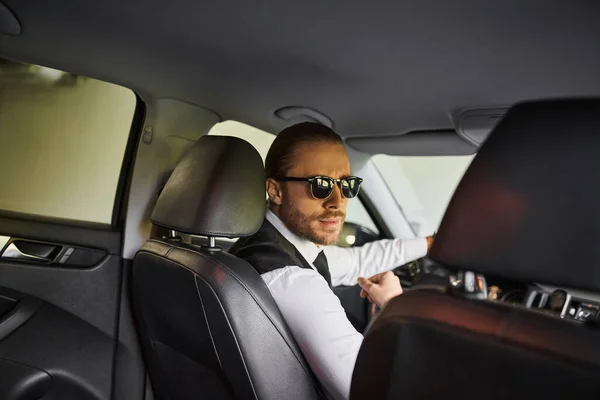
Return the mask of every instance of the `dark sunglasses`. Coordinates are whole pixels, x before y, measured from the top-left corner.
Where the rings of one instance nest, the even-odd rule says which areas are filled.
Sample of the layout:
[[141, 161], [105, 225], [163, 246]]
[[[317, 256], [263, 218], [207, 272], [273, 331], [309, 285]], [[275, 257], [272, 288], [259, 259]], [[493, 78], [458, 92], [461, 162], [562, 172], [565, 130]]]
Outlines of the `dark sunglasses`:
[[305, 178], [297, 177], [280, 177], [276, 180], [283, 182], [295, 181], [302, 182], [309, 182], [312, 196], [316, 199], [321, 199], [319, 200], [327, 199], [332, 193], [336, 183], [340, 188], [341, 192], [344, 197], [349, 199], [357, 196], [359, 192], [361, 183], [364, 182], [362, 178], [351, 176], [339, 179], [335, 179], [324, 176], [316, 176], [314, 177]]

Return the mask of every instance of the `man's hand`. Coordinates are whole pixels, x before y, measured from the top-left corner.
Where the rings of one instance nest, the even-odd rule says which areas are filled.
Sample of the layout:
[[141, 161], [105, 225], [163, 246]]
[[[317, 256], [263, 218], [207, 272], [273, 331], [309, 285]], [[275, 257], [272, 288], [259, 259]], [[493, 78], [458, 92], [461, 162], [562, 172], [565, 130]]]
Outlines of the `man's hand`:
[[431, 248], [435, 239], [435, 235], [427, 237], [426, 236], [427, 244], [427, 252], [428, 250], [428, 253]]
[[368, 279], [361, 277], [358, 279], [358, 283], [362, 289], [360, 295], [363, 298], [368, 297], [369, 300], [377, 305], [377, 306], [382, 307], [391, 299], [403, 293], [399, 278], [395, 274], [390, 271], [389, 271], [375, 275]]

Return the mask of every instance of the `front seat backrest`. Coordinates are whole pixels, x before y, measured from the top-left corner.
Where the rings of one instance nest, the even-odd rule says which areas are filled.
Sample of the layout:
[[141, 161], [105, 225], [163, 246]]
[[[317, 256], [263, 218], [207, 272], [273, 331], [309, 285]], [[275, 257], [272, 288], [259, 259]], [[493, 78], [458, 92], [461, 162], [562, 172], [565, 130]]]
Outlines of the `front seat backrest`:
[[[134, 258], [132, 286], [134, 303], [146, 361], [157, 400], [204, 399], [320, 399], [318, 387], [264, 282], [251, 266], [244, 261], [215, 247], [196, 247], [174, 237], [148, 241]], [[265, 177], [262, 159], [255, 149], [245, 141], [231, 137], [203, 136], [182, 158], [161, 193], [152, 215], [152, 220], [155, 224], [176, 232], [209, 237], [241, 237], [253, 234], [262, 225], [265, 209]]]
[[[514, 107], [497, 126], [475, 158], [458, 187], [442, 221], [431, 255], [432, 259], [453, 269], [464, 269], [494, 277], [526, 282], [549, 283], [567, 287], [600, 291], [600, 214], [597, 209], [600, 201], [600, 100], [565, 100], [525, 103]], [[600, 330], [597, 324], [584, 324], [525, 308], [491, 301], [469, 300], [452, 293], [422, 289], [410, 291], [390, 302], [368, 331], [359, 354], [353, 377], [351, 399], [460, 399], [600, 399]]]

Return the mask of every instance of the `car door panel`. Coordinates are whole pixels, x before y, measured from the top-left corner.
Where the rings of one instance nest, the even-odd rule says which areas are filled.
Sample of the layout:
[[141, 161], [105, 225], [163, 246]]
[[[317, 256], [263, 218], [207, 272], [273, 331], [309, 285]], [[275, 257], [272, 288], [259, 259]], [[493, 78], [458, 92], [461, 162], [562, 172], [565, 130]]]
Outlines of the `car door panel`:
[[[0, 258], [0, 324], [0, 365], [4, 373], [0, 375], [0, 398], [82, 399], [110, 400], [113, 392], [113, 371], [115, 367], [115, 353], [118, 348], [121, 365], [130, 365], [134, 372], [143, 376], [143, 366], [134, 352], [119, 342], [120, 303], [122, 288], [123, 261], [119, 255], [120, 232], [85, 228], [54, 223], [50, 230], [45, 222], [36, 222], [0, 217], [0, 233], [4, 238], [4, 250], [17, 241], [23, 251], [39, 251], [47, 247], [51, 249], [52, 260]], [[45, 388], [44, 397], [15, 397], [15, 393], [37, 393]], [[69, 258], [73, 263], [61, 262], [67, 249], [73, 249]], [[143, 379], [135, 382], [139, 393], [143, 390]], [[137, 398], [122, 391], [122, 398]], [[51, 384], [47, 385], [46, 374], [51, 378]]]
[[104, 225], [86, 223], [61, 221], [37, 216], [34, 217], [0, 210], [0, 235], [15, 238], [25, 238], [31, 240], [46, 241], [52, 243], [79, 245], [83, 247], [100, 249], [104, 250], [110, 254], [119, 255], [121, 246], [121, 236], [120, 232], [107, 229]]
[[[113, 355], [113, 338], [88, 322], [47, 302], [38, 301], [39, 305], [24, 322], [14, 329], [7, 337], [0, 341], [0, 360], [5, 361], [4, 366], [5, 370], [14, 370], [13, 374], [24, 375], [21, 366], [32, 368], [28, 373], [35, 386], [41, 378], [40, 371], [52, 378], [51, 385], [43, 384], [46, 389], [43, 399], [110, 399]], [[0, 393], [0, 398], [9, 398], [10, 393], [27, 388], [27, 380], [21, 383], [17, 379], [10, 388], [10, 382], [3, 383], [8, 393]], [[17, 301], [16, 306], [33, 298], [25, 295]], [[2, 382], [9, 380], [3, 377]], [[9, 368], [10, 364], [17, 367]], [[0, 288], [0, 294], [4, 291]]]
[[113, 374], [114, 378], [113, 385], [113, 399], [118, 400], [153, 400], [153, 394], [151, 390], [149, 378], [147, 377], [142, 355], [139, 339], [132, 310], [130, 291], [130, 281], [133, 261], [128, 259], [124, 259], [121, 286], [120, 307], [118, 327], [118, 340], [115, 353], [115, 366]]
[[6, 157], [0, 157], [0, 168], [4, 173], [0, 189], [0, 399], [123, 400], [144, 400], [145, 371], [136, 337], [126, 280], [127, 263], [123, 258], [124, 235], [130, 184], [145, 116], [145, 104], [132, 90], [112, 84], [53, 69], [62, 79], [56, 85], [39, 78], [35, 71], [44, 67], [0, 59], [3, 64], [0, 108], [3, 122], [0, 138]]
[[15, 291], [10, 291], [5, 288], [0, 287], [0, 297], [3, 301], [4, 306], [3, 307], [4, 311], [0, 315], [0, 342], [18, 329], [24, 324], [38, 311], [42, 304], [41, 300], [31, 297], [26, 297]]
[[23, 399], [38, 399], [45, 398], [46, 394], [50, 391], [52, 384], [52, 379], [49, 374], [41, 370], [7, 360], [0, 359], [0, 376], [3, 376], [0, 380], [0, 395], [4, 400]]

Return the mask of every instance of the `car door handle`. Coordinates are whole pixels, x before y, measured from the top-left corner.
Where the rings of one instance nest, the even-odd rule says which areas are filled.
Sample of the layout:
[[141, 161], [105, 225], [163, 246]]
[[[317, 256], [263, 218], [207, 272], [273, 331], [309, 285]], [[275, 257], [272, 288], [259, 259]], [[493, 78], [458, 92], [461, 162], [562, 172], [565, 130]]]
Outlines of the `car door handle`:
[[37, 262], [52, 262], [60, 250], [60, 246], [33, 242], [21, 241], [16, 240], [8, 245], [2, 253], [0, 258], [4, 260], [15, 260]]

